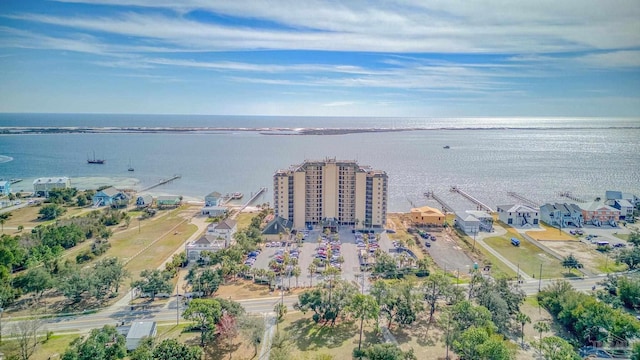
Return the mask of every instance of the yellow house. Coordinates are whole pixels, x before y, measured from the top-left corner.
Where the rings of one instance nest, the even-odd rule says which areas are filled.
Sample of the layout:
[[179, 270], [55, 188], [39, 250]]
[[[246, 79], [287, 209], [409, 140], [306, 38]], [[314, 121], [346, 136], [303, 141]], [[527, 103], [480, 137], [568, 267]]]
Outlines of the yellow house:
[[427, 206], [417, 208], [412, 208], [410, 212], [410, 217], [412, 222], [417, 225], [440, 226], [444, 226], [445, 216], [440, 210]]

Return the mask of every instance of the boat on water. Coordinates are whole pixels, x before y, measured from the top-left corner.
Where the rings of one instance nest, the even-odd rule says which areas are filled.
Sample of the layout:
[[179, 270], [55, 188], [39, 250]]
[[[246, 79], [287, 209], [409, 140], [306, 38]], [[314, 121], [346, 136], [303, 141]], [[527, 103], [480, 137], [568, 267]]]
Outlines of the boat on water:
[[133, 172], [134, 170], [134, 169], [131, 164], [131, 162], [129, 159], [129, 163], [128, 170], [129, 172]]
[[231, 199], [237, 200], [242, 198], [243, 196], [243, 194], [239, 192], [235, 192], [231, 195]]
[[442, 148], [446, 149], [450, 149], [450, 147], [451, 146], [447, 145]]
[[102, 159], [97, 159], [95, 156], [95, 152], [93, 152], [93, 158], [88, 158], [87, 161], [88, 164], [103, 164], [107, 161], [106, 160]]

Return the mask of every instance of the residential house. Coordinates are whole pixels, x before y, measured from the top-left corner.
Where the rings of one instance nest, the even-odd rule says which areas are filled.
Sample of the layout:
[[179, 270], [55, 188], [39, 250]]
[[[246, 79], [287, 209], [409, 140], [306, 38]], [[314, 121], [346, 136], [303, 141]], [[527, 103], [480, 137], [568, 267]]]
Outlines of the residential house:
[[444, 226], [445, 216], [440, 210], [427, 206], [423, 206], [425, 207], [413, 208], [411, 209], [409, 214], [412, 222], [416, 225], [431, 226]]
[[633, 221], [633, 215], [635, 207], [632, 203], [625, 199], [616, 199], [613, 204], [612, 207], [616, 209], [620, 210], [620, 215], [619, 220]]
[[467, 234], [471, 235], [476, 234], [481, 231], [488, 232], [493, 231], [493, 217], [488, 213], [484, 211], [474, 210], [469, 210], [461, 212], [456, 212], [455, 225]]
[[585, 223], [591, 223], [592, 225], [599, 226], [604, 225], [617, 226], [617, 222], [620, 217], [620, 210], [604, 204], [601, 202], [595, 201], [590, 203], [580, 205]]
[[634, 206], [640, 205], [640, 197], [630, 193], [626, 193], [619, 191], [605, 191], [605, 204], [608, 205], [613, 206], [615, 200], [626, 200]]
[[233, 237], [237, 230], [237, 221], [229, 219], [226, 219], [218, 223], [211, 224], [207, 229], [206, 235], [212, 236], [218, 239], [223, 239], [225, 243], [225, 247], [229, 246], [233, 240]]
[[150, 195], [141, 195], [136, 198], [136, 206], [139, 210], [140, 209], [146, 208], [151, 206], [153, 202], [153, 197]]
[[195, 241], [190, 242], [185, 245], [185, 250], [187, 257], [188, 261], [196, 261], [202, 259], [201, 253], [204, 251], [214, 252], [225, 248], [225, 240], [209, 235], [205, 235]]
[[160, 208], [169, 208], [178, 207], [181, 203], [181, 197], [179, 196], [158, 196], [156, 200], [156, 205]]
[[70, 180], [68, 177], [55, 177], [51, 178], [39, 178], [33, 181], [34, 193], [35, 196], [41, 196], [48, 197], [48, 194], [51, 189], [63, 189], [71, 187]]
[[293, 227], [293, 221], [284, 218], [279, 216], [275, 216], [273, 220], [269, 222], [263, 230], [262, 234], [265, 241], [277, 241], [282, 239], [280, 238], [285, 238], [290, 234]]
[[210, 217], [216, 217], [225, 215], [228, 211], [227, 207], [221, 206], [206, 206], [202, 208], [201, 213], [203, 215], [207, 215]]
[[205, 207], [210, 207], [221, 206], [223, 201], [223, 199], [222, 195], [218, 192], [213, 192], [205, 196]]
[[132, 324], [126, 336], [126, 347], [128, 351], [132, 351], [138, 348], [143, 338], [150, 337], [155, 337], [157, 333], [157, 327], [156, 322], [150, 321], [136, 321], [132, 323]]
[[572, 203], [556, 203], [554, 204], [548, 203], [540, 206], [540, 220], [552, 226], [563, 227], [567, 227], [572, 226], [580, 228], [585, 224], [581, 208], [577, 205]]
[[11, 192], [11, 182], [9, 181], [0, 181], [0, 196], [8, 196]]
[[501, 205], [497, 206], [497, 209], [499, 220], [508, 225], [515, 227], [539, 227], [539, 209], [520, 204], [512, 204], [510, 205]]
[[107, 206], [115, 207], [119, 207], [126, 206], [128, 203], [130, 198], [125, 192], [120, 191], [113, 187], [110, 187], [103, 189], [96, 192], [92, 199], [94, 207]]

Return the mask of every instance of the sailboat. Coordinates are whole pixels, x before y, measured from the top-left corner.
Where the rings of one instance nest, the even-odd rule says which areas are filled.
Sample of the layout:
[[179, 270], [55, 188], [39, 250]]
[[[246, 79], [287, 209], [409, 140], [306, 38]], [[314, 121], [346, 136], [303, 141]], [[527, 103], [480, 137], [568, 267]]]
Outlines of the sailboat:
[[129, 164], [128, 171], [133, 172], [134, 170], [134, 168], [132, 167], [130, 159], [129, 160]]
[[96, 159], [95, 154], [95, 150], [93, 153], [93, 158], [88, 158], [87, 161], [88, 164], [104, 164], [106, 160], [102, 159]]

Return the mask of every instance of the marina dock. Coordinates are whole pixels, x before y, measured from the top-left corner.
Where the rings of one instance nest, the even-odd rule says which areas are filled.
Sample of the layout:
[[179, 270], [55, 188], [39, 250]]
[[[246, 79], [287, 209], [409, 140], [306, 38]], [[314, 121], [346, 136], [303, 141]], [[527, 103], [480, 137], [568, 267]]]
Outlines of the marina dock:
[[568, 191], [563, 191], [565, 192], [560, 192], [559, 191], [558, 196], [567, 198], [575, 201], [579, 203], [586, 203], [587, 201], [576, 196], [572, 194]]
[[455, 192], [461, 195], [469, 200], [478, 206], [479, 209], [483, 209], [484, 210], [491, 213], [495, 211], [494, 210], [469, 194], [460, 189], [456, 186], [452, 186], [450, 189], [451, 192]]
[[539, 204], [534, 201], [527, 198], [522, 195], [515, 192], [507, 192], [507, 195], [516, 199], [520, 201], [525, 205], [530, 206], [534, 208], [539, 208], [541, 204]]
[[155, 188], [181, 178], [181, 175], [177, 174], [169, 178], [160, 180], [160, 181], [150, 186], [146, 187], [143, 189], [139, 190], [139, 192], [144, 192]]
[[428, 191], [424, 193], [425, 198], [430, 198], [434, 200], [440, 204], [444, 212], [446, 212], [455, 213], [454, 209], [449, 205], [441, 198], [436, 195], [433, 191]]
[[267, 187], [261, 187], [258, 192], [257, 192], [250, 197], [249, 200], [242, 205], [237, 212], [235, 212], [232, 216], [233, 220], [239, 214], [247, 207], [253, 203], [257, 198], [265, 192], [267, 191]]

